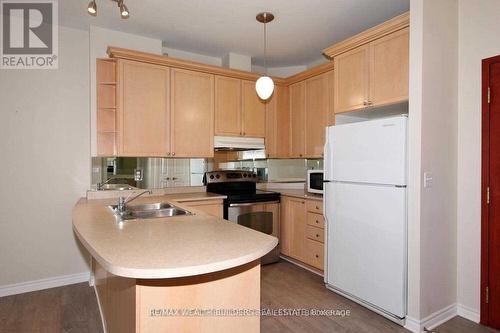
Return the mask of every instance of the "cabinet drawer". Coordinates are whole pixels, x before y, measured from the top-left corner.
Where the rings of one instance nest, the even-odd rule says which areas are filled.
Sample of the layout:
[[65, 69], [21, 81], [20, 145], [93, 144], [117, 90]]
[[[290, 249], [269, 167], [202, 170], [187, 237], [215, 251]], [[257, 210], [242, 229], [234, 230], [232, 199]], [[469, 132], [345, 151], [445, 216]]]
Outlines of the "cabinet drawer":
[[320, 243], [324, 243], [324, 229], [308, 225], [307, 224], [306, 234], [308, 239], [314, 240], [320, 242]]
[[315, 213], [307, 212], [307, 224], [311, 226], [317, 227], [323, 229], [324, 229], [324, 221], [323, 216], [324, 215]]
[[323, 270], [324, 266], [324, 246], [322, 243], [312, 240], [308, 239], [306, 240], [307, 260], [307, 264], [308, 264], [321, 270]]
[[307, 200], [307, 211], [310, 212], [316, 213], [323, 214], [323, 203], [322, 201], [312, 200]]

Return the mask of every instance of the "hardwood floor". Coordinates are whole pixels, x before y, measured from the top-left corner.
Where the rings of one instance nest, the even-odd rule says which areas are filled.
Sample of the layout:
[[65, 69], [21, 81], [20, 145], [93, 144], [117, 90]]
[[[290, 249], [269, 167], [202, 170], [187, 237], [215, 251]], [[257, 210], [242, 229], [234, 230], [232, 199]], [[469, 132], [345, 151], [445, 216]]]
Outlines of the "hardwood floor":
[[54, 333], [59, 332], [70, 333], [102, 333], [103, 331], [97, 301], [95, 296], [94, 289], [89, 287], [88, 283], [81, 283], [62, 287], [4, 297], [0, 298], [0, 332], [5, 333]]
[[[283, 261], [276, 264], [262, 266], [261, 305], [262, 309], [321, 309], [350, 310], [350, 316], [262, 316], [261, 321], [261, 333], [288, 332], [305, 332], [309, 333], [320, 332], [345, 333], [402, 333], [408, 331], [386, 319], [324, 288], [323, 278], [289, 263]], [[103, 333], [102, 325], [94, 290], [85, 283], [0, 298], [0, 333], [52, 333], [56, 332], [79, 333]], [[435, 333], [500, 333], [462, 318], [456, 317], [435, 329]]]

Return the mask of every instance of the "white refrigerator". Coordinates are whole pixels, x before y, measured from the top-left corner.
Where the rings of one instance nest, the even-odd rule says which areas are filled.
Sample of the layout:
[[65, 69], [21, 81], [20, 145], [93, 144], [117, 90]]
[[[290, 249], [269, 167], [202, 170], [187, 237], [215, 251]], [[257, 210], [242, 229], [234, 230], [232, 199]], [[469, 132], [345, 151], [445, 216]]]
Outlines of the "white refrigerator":
[[326, 222], [325, 273], [325, 281], [328, 288], [361, 304], [401, 324], [406, 316], [407, 298], [407, 196], [406, 186], [407, 116], [393, 117], [327, 127], [324, 160], [324, 213]]

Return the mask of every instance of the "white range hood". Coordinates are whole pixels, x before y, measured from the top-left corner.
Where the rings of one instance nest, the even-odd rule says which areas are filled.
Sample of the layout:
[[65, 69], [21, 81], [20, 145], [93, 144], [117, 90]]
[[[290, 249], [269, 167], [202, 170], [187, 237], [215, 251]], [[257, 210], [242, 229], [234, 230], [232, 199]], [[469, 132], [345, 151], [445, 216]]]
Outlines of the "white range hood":
[[214, 136], [214, 146], [215, 150], [221, 151], [228, 150], [234, 151], [253, 150], [261, 150], [265, 149], [264, 140], [263, 138], [240, 137], [216, 136]]

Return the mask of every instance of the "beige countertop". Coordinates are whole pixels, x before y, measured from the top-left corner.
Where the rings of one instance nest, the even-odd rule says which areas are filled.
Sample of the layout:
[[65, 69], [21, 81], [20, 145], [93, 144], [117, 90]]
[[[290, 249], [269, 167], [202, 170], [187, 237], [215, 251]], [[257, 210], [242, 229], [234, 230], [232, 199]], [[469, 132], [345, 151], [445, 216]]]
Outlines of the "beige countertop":
[[117, 223], [114, 215], [107, 206], [116, 203], [116, 199], [102, 199], [88, 200], [83, 198], [78, 201], [73, 210], [73, 229], [80, 241], [90, 253], [106, 270], [115, 275], [126, 277], [147, 279], [170, 278], [198, 275], [219, 271], [242, 265], [260, 258], [266, 254], [278, 244], [277, 238], [265, 234], [207, 214], [190, 207], [183, 206], [181, 202], [197, 200], [223, 198], [224, 196], [201, 192], [192, 194], [140, 197], [130, 205], [142, 203], [169, 202], [194, 213], [194, 215], [170, 217], [153, 219], [133, 220]]
[[324, 200], [323, 199], [323, 195], [319, 194], [308, 193], [308, 192], [302, 189], [285, 189], [273, 188], [272, 191], [279, 192], [281, 195], [294, 197], [308, 199], [320, 201]]

